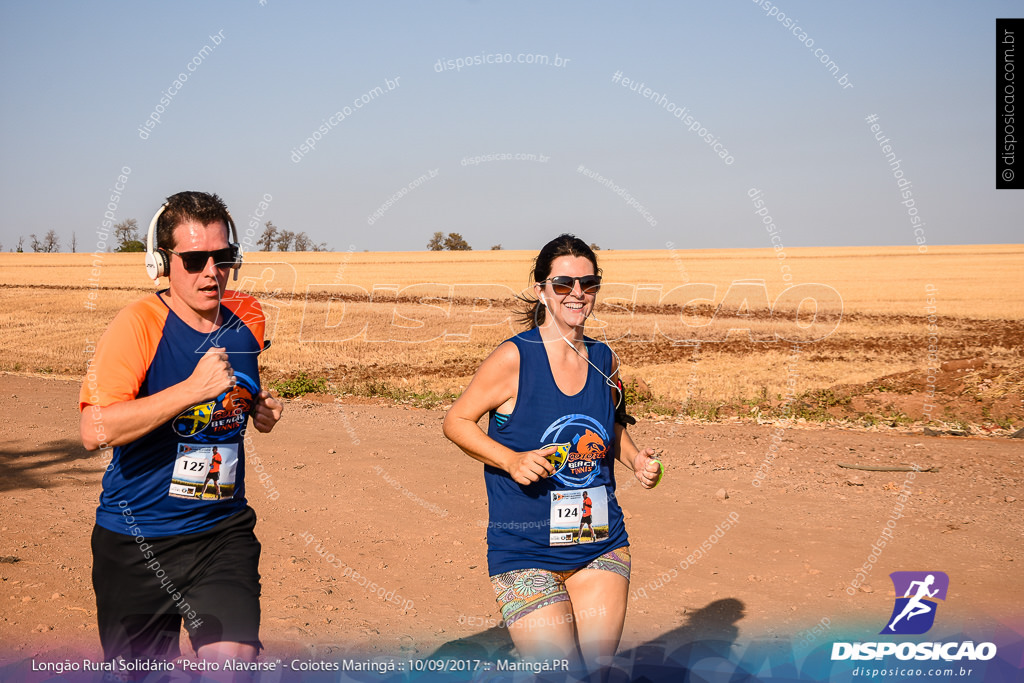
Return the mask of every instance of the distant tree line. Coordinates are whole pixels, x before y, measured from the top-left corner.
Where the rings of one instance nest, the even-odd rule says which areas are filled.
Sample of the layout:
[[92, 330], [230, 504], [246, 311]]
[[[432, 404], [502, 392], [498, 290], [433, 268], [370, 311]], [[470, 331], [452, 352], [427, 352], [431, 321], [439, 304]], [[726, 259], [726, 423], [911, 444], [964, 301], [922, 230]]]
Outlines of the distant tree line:
[[260, 247], [260, 251], [278, 251], [283, 252], [288, 251], [305, 252], [303, 251], [324, 252], [328, 250], [326, 243], [314, 243], [306, 233], [280, 229], [273, 225], [272, 221], [267, 221], [263, 233], [256, 243]]
[[[442, 250], [457, 251], [472, 250], [472, 248], [459, 233], [450, 233], [446, 236], [443, 232], [438, 231], [433, 233], [433, 235], [427, 244], [427, 249], [431, 251], [444, 251]], [[490, 250], [503, 250], [504, 248], [500, 243], [490, 247]], [[596, 251], [601, 249], [596, 243], [591, 243], [590, 248]]]
[[[314, 243], [307, 233], [280, 229], [271, 222], [267, 220], [263, 233], [256, 243], [260, 251], [327, 252], [328, 248], [326, 242]], [[113, 226], [114, 243], [113, 252], [145, 252], [145, 235], [141, 235], [136, 219], [129, 218]], [[435, 232], [427, 244], [427, 249], [431, 251], [468, 251], [473, 249], [461, 234], [453, 232], [448, 234], [439, 231]], [[41, 239], [34, 233], [29, 236], [29, 250], [38, 253], [51, 253], [60, 251], [60, 239], [55, 230], [49, 230]], [[21, 235], [11, 251], [20, 253], [25, 251], [25, 238]], [[77, 252], [77, 236], [73, 231], [70, 242], [71, 253]], [[503, 250], [501, 243], [490, 247], [491, 250]], [[601, 248], [596, 244], [590, 244], [595, 251]]]
[[114, 250], [117, 252], [144, 252], [146, 247], [144, 242], [140, 239], [139, 230], [136, 219], [130, 218], [115, 225], [113, 229], [115, 241], [117, 245]]
[[[323, 252], [328, 250], [326, 243], [314, 243], [307, 233], [279, 229], [269, 220], [257, 244], [261, 251], [304, 251]], [[113, 226], [113, 252], [145, 252], [145, 235], [141, 235], [136, 218], [129, 218]], [[29, 236], [28, 250], [38, 253], [51, 253], [60, 251], [60, 239], [55, 230], [49, 230], [41, 239], [34, 233]], [[21, 253], [25, 252], [25, 237], [21, 236], [11, 251]], [[73, 231], [70, 243], [71, 253], [77, 252], [77, 236]]]
[[[29, 236], [30, 240], [30, 248], [33, 252], [40, 253], [52, 253], [60, 251], [60, 240], [55, 230], [50, 229], [41, 239], [34, 233]], [[20, 236], [16, 248], [12, 250], [20, 253], [25, 251], [24, 246], [24, 242], [25, 238]]]
[[441, 251], [445, 250], [452, 251], [467, 251], [473, 249], [459, 233], [449, 233], [446, 237], [443, 232], [434, 232], [432, 237], [427, 244], [427, 249], [431, 251]]

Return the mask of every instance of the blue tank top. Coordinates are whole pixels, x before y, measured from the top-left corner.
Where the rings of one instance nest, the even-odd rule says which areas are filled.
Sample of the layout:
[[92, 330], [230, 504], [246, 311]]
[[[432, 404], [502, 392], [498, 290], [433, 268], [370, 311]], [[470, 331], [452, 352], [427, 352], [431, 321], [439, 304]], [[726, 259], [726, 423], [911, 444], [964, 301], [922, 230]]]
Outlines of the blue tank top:
[[[491, 412], [488, 429], [488, 436], [515, 451], [533, 450], [549, 444], [562, 444], [558, 457], [565, 462], [556, 474], [526, 486], [516, 483], [506, 471], [485, 465], [485, 483], [489, 501], [488, 552], [489, 575], [520, 569], [537, 568], [559, 571], [581, 568], [604, 553], [629, 544], [620, 507], [615, 496], [614, 461], [614, 409], [610, 389], [601, 375], [590, 365], [584, 388], [572, 397], [563, 393], [556, 385], [539, 331], [534, 328], [511, 338], [520, 355], [519, 386], [514, 410], [503, 424]], [[612, 355], [607, 345], [585, 337], [590, 360], [607, 375], [611, 375]], [[591, 519], [583, 519], [584, 498], [590, 499]]]

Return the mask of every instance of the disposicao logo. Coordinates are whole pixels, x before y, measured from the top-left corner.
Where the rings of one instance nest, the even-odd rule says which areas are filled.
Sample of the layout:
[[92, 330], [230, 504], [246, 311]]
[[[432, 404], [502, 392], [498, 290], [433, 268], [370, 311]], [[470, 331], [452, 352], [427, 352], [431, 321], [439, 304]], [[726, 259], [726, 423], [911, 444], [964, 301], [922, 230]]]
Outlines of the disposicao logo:
[[879, 634], [919, 635], [930, 630], [934, 622], [938, 606], [937, 600], [945, 600], [948, 592], [949, 584], [949, 576], [942, 571], [899, 571], [890, 574], [896, 593], [894, 609], [886, 626]]
[[[945, 601], [948, 593], [949, 578], [946, 573], [939, 571], [901, 571], [890, 574], [895, 590], [895, 603], [891, 614], [881, 635], [920, 635], [930, 630], [934, 624], [939, 600]], [[997, 652], [996, 646], [990, 642], [975, 643], [971, 641], [955, 642], [833, 642], [831, 660], [880, 660], [888, 656], [894, 656], [900, 660], [931, 660], [956, 661], [964, 659], [972, 661], [993, 659]]]

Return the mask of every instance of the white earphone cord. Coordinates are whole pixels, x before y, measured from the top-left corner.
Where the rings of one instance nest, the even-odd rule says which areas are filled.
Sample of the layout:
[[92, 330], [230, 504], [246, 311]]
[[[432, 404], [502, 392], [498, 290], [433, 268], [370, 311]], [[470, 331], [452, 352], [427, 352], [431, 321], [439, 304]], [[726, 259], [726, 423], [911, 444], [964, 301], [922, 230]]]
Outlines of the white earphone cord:
[[[617, 367], [611, 376], [606, 375], [586, 356], [577, 349], [575, 345], [562, 334], [545, 297], [541, 295], [541, 302], [552, 316], [553, 326], [560, 337], [578, 356], [582, 358], [602, 376], [609, 387], [617, 391], [616, 411], [624, 399], [623, 391], [619, 390], [617, 383], [611, 378], [619, 373], [619, 366], [621, 366], [621, 360], [617, 354], [606, 341], [604, 342], [607, 347], [614, 357], [617, 363]], [[587, 314], [587, 318], [591, 317], [600, 322], [600, 320], [593, 316], [592, 311]]]

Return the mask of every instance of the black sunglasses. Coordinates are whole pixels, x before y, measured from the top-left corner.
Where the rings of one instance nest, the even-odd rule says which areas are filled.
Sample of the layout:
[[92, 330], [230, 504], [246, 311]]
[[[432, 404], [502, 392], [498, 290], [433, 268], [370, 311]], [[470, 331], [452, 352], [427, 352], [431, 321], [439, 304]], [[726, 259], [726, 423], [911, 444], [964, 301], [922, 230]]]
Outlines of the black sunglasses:
[[225, 248], [212, 251], [201, 251], [177, 252], [171, 249], [165, 251], [179, 256], [186, 271], [191, 274], [201, 273], [212, 256], [216, 268], [228, 268], [234, 266], [238, 255], [237, 247], [230, 246]]
[[601, 276], [595, 275], [588, 275], [581, 277], [558, 276], [539, 282], [538, 284], [550, 283], [555, 294], [562, 296], [570, 294], [573, 290], [577, 281], [580, 283], [581, 291], [585, 294], [594, 294], [601, 288]]

